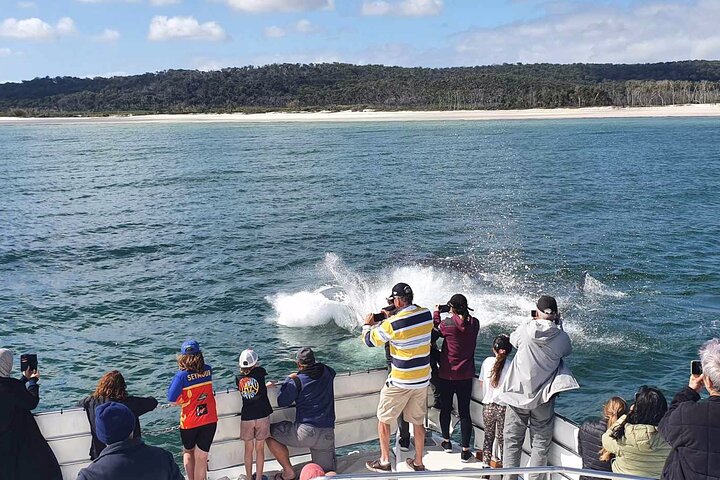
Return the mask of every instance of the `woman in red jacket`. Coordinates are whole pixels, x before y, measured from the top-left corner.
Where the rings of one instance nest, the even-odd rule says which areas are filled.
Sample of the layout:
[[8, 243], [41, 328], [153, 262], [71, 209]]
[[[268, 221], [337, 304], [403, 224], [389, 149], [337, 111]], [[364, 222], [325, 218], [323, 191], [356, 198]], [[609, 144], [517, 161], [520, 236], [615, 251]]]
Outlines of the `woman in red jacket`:
[[472, 429], [472, 424], [470, 416], [470, 402], [473, 382], [475, 381], [475, 368], [474, 357], [479, 329], [479, 322], [477, 318], [470, 316], [467, 300], [463, 294], [454, 294], [447, 304], [451, 316], [441, 319], [439, 304], [436, 308], [433, 316], [434, 322], [444, 340], [439, 360], [439, 382], [441, 402], [440, 422], [443, 438], [441, 445], [446, 452], [452, 452], [449, 429], [451, 412], [453, 403], [453, 397], [457, 396], [458, 407], [461, 429], [461, 461], [468, 462], [472, 457], [470, 450], [470, 440]]

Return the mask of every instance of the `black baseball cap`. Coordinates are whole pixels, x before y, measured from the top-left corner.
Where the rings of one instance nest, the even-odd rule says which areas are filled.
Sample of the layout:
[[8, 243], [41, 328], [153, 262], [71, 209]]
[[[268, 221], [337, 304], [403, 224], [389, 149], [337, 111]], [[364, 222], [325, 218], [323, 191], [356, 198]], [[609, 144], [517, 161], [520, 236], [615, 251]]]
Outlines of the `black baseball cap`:
[[298, 351], [297, 356], [297, 363], [301, 365], [308, 366], [314, 365], [316, 361], [315, 356], [313, 350], [309, 347], [303, 347]]
[[558, 314], [558, 307], [556, 299], [554, 297], [543, 295], [538, 300], [536, 305], [537, 305], [538, 310], [546, 314]]
[[413, 292], [411, 288], [408, 284], [400, 282], [396, 284], [392, 289], [391, 297], [401, 297], [412, 296]]
[[509, 355], [512, 351], [513, 347], [510, 341], [509, 336], [502, 334], [494, 338], [493, 347], [496, 351], [503, 350]]
[[460, 294], [454, 294], [450, 299], [447, 304], [452, 307], [459, 310], [464, 309], [471, 311], [474, 311], [470, 307], [469, 309], [467, 299], [464, 295]]

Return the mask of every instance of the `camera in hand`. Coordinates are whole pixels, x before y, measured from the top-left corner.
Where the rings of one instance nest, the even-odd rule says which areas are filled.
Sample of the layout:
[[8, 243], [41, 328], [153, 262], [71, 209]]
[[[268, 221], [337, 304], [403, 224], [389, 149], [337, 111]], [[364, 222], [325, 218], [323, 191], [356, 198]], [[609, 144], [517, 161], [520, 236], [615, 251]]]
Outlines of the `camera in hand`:
[[37, 371], [38, 363], [37, 354], [22, 354], [20, 357], [20, 364], [21, 372], [25, 372], [29, 368], [33, 371]]
[[438, 308], [439, 313], [446, 313], [450, 312], [450, 306], [448, 305], [439, 305]]
[[383, 321], [388, 317], [393, 315], [397, 309], [394, 305], [389, 305], [384, 307], [380, 313], [373, 314], [373, 319], [375, 323]]
[[694, 360], [692, 361], [691, 362], [691, 374], [694, 376], [698, 376], [703, 374], [703, 370], [701, 361], [699, 360]]

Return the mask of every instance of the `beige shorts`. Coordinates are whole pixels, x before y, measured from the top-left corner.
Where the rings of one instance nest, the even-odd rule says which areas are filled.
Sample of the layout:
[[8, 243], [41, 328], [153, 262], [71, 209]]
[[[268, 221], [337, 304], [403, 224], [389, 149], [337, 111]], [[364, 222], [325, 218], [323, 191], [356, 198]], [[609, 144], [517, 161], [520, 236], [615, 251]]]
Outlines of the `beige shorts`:
[[377, 411], [377, 417], [380, 422], [387, 424], [393, 424], [402, 412], [404, 420], [413, 425], [423, 425], [427, 410], [427, 387], [416, 389], [407, 389], [396, 386], [389, 386], [386, 384], [382, 389], [380, 393], [380, 398]]
[[267, 439], [270, 435], [270, 417], [265, 417], [257, 420], [241, 421], [241, 432], [240, 436], [243, 441], [257, 440], [259, 441]]

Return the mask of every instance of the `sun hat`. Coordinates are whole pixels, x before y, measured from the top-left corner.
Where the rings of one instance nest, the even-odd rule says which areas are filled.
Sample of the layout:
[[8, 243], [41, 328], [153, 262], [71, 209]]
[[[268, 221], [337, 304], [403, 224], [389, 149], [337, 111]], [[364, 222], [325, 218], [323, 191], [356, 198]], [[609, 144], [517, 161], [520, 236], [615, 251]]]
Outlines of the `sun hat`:
[[95, 417], [95, 425], [96, 435], [99, 440], [107, 445], [123, 441], [129, 438], [135, 427], [135, 417], [131, 410], [122, 403], [114, 402], [107, 402], [97, 407]]
[[200, 345], [197, 341], [193, 340], [188, 340], [182, 343], [180, 354], [192, 354], [201, 353]]
[[538, 300], [536, 305], [537, 305], [538, 310], [546, 314], [558, 314], [558, 306], [555, 298], [547, 295], [542, 295]]
[[249, 368], [254, 367], [257, 363], [259, 359], [257, 353], [252, 349], [247, 349], [242, 351], [239, 357], [239, 366], [242, 368]]
[[326, 475], [326, 473], [320, 465], [313, 463], [307, 463], [302, 469], [300, 475], [299, 480], [311, 480], [317, 478], [322, 477]]

